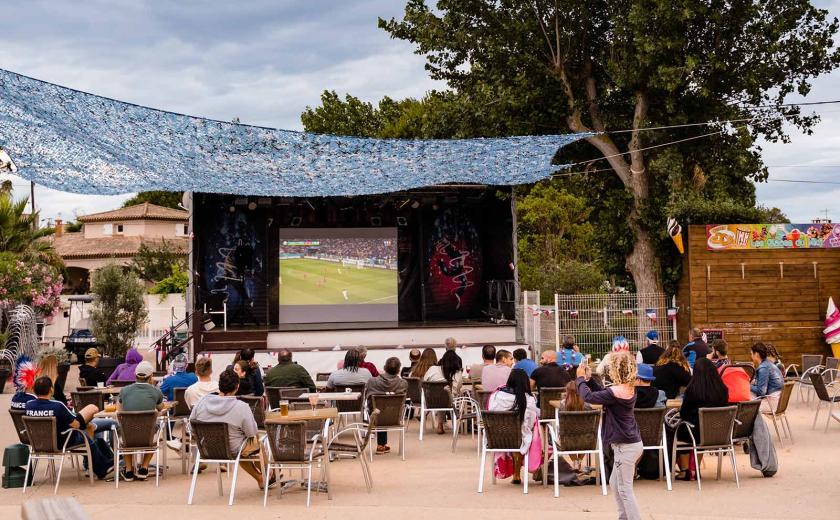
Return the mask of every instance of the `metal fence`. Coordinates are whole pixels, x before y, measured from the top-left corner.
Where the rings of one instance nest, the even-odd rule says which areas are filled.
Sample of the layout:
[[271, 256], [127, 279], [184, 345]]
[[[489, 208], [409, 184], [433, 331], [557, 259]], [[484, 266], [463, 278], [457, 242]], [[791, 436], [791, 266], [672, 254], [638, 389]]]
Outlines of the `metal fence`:
[[646, 333], [650, 330], [656, 330], [663, 346], [676, 336], [676, 312], [673, 299], [661, 293], [651, 294], [624, 293], [620, 294], [556, 295], [554, 305], [540, 305], [540, 291], [523, 291], [519, 323], [523, 340], [536, 352], [551, 348], [559, 350], [564, 335], [573, 335], [583, 354], [591, 354], [593, 359], [598, 359], [610, 350], [613, 337], [620, 335], [625, 337], [634, 351], [644, 346]]

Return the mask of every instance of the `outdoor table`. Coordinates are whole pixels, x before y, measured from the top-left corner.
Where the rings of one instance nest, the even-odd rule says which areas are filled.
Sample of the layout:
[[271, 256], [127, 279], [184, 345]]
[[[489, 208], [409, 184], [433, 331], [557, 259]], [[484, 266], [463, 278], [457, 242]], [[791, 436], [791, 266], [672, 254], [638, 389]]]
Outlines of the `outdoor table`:
[[328, 386], [328, 381], [316, 381], [315, 384], [316, 389], [321, 390], [326, 389]]
[[[682, 399], [677, 398], [675, 399], [667, 399], [665, 407], [671, 409], [679, 409], [682, 404]], [[552, 406], [556, 408], [560, 408], [563, 401], [561, 400], [552, 400], [548, 402]], [[591, 408], [598, 410], [602, 409], [602, 405], [598, 404], [590, 404]]]
[[683, 401], [682, 398], [676, 398], [674, 399], [668, 399], [666, 402], [666, 407], [670, 409], [679, 409], [681, 406]]
[[320, 400], [331, 401], [348, 400], [346, 401], [358, 400], [361, 396], [361, 392], [317, 392], [313, 393], [303, 393], [298, 397], [302, 399], [307, 399], [311, 396], [318, 396]]
[[91, 391], [97, 391], [104, 394], [109, 395], [118, 395], [124, 387], [107, 386], [105, 387], [97, 387], [92, 389]]

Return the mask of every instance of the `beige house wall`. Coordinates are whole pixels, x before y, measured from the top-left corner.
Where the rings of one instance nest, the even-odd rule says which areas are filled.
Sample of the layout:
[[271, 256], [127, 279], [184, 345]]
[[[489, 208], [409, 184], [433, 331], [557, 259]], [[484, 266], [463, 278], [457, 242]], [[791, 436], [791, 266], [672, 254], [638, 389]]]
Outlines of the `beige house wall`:
[[[132, 220], [125, 221], [113, 220], [115, 221], [91, 222], [83, 224], [84, 238], [107, 238], [113, 236], [141, 236], [149, 239], [185, 237], [182, 228], [188, 221]], [[123, 231], [121, 234], [116, 232], [116, 227], [119, 223], [123, 225]], [[107, 235], [105, 232], [106, 226], [110, 226], [112, 233]]]

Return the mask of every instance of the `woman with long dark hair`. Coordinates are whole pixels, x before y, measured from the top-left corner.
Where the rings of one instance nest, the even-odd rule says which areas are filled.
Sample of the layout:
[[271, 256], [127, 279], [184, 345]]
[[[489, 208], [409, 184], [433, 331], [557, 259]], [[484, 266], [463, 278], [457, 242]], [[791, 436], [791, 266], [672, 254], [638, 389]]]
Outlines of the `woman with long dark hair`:
[[[453, 398], [461, 394], [462, 381], [461, 360], [454, 351], [447, 350], [436, 365], [431, 366], [427, 369], [422, 377], [422, 382], [445, 382]], [[444, 412], [435, 413], [436, 429], [438, 434], [444, 434]], [[423, 355], [417, 366], [420, 367], [423, 363]], [[427, 350], [434, 354], [432, 348]]]
[[666, 398], [671, 399], [675, 398], [679, 395], [681, 387], [686, 387], [689, 383], [691, 379], [691, 374], [689, 364], [682, 351], [682, 347], [676, 340], [672, 340], [666, 350], [660, 357], [653, 369], [654, 380], [652, 386], [665, 392]]
[[[729, 405], [728, 399], [729, 395], [728, 389], [722, 380], [713, 362], [705, 357], [701, 357], [696, 360], [692, 377], [686, 389], [680, 409], [680, 420], [691, 423], [691, 429], [695, 439], [699, 439], [699, 409], [706, 407], [724, 407]], [[678, 456], [678, 464], [685, 473], [683, 480], [696, 480], [696, 468], [690, 468], [689, 454], [684, 452]], [[684, 426], [679, 428], [678, 439], [684, 442], [691, 442], [691, 438]]]
[[[539, 409], [531, 392], [530, 381], [525, 371], [520, 369], [513, 369], [508, 378], [506, 385], [500, 388], [489, 397], [488, 410], [493, 411], [516, 411], [521, 424], [522, 441], [519, 453], [513, 453], [513, 484], [521, 484], [520, 475], [523, 460], [523, 456], [527, 456], [534, 438], [533, 433], [539, 414]], [[532, 467], [532, 471], [538, 469]]]
[[235, 356], [233, 362], [234, 366], [238, 361], [243, 361], [247, 363], [248, 367], [246, 374], [251, 389], [254, 395], [260, 396], [264, 394], [264, 386], [261, 368], [254, 358], [255, 354], [253, 350], [249, 348], [245, 348], [238, 351]]

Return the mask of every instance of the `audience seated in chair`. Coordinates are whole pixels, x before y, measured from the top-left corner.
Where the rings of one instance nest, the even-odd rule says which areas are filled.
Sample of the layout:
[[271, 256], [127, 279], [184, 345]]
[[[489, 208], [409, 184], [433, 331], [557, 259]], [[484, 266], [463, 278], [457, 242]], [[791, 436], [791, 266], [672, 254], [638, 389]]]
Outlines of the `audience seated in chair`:
[[[164, 406], [164, 397], [161, 391], [150, 382], [155, 368], [149, 362], [143, 361], [136, 366], [135, 373], [135, 383], [121, 389], [119, 396], [119, 409], [123, 411], [132, 412], [163, 410]], [[125, 454], [125, 468], [120, 478], [129, 482], [136, 479], [142, 481], [148, 478], [150, 463], [154, 454], [146, 453], [136, 473], [134, 464], [133, 455]]]
[[[386, 360], [384, 367], [384, 372], [375, 377], [370, 378], [366, 384], [365, 391], [365, 395], [392, 393], [397, 394], [405, 394], [407, 391], [407, 385], [406, 381], [399, 377], [401, 363], [397, 357], [391, 357]], [[388, 433], [385, 431], [377, 432], [377, 444], [376, 453], [381, 454], [388, 453], [391, 449], [388, 445]]]
[[316, 391], [316, 386], [307, 370], [303, 367], [293, 362], [291, 350], [286, 349], [282, 349], [278, 351], [278, 364], [269, 370], [264, 380], [265, 386], [275, 387], [298, 388], [304, 388], [311, 392]]

